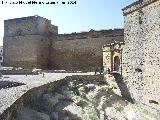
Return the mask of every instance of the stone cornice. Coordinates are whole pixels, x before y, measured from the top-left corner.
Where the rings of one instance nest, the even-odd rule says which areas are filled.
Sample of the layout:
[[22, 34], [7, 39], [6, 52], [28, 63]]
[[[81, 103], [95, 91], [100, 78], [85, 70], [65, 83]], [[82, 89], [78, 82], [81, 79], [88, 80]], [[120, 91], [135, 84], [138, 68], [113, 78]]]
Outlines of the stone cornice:
[[146, 1], [142, 0], [144, 1], [142, 3], [140, 0], [138, 1], [137, 1], [129, 5], [122, 9], [124, 17], [125, 15], [126, 17], [126, 15], [138, 10], [144, 7], [153, 3], [153, 2], [160, 1], [158, 0], [144, 0]]

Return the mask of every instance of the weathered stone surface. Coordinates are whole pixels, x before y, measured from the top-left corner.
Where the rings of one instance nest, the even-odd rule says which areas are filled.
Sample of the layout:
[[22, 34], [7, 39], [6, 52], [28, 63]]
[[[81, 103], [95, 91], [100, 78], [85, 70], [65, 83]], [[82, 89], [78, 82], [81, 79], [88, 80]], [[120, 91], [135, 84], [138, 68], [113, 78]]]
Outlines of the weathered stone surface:
[[59, 101], [58, 102], [58, 97], [56, 96], [52, 96], [48, 94], [44, 94], [43, 96], [43, 100], [46, 102], [47, 102], [52, 106], [56, 105]]
[[51, 115], [51, 119], [56, 120], [58, 120], [58, 112], [52, 112]]
[[17, 116], [19, 116], [15, 119], [18, 120], [50, 120], [50, 117], [46, 114], [38, 112], [29, 108], [22, 107]]
[[[160, 91], [159, 87], [160, 85], [160, 76], [159, 72], [160, 66], [159, 61], [160, 63], [160, 43], [159, 45], [160, 37], [160, 5], [160, 1], [158, 0], [146, 0], [140, 4], [136, 3], [136, 5], [130, 6], [124, 9], [124, 14], [128, 11], [133, 11], [131, 12], [123, 15], [125, 15], [124, 37], [125, 44], [122, 55], [123, 68], [123, 72], [124, 80], [127, 81], [127, 85], [133, 98], [136, 99], [137, 102], [141, 102], [153, 107], [158, 108], [160, 108], [158, 104], [149, 103], [150, 99], [156, 101], [160, 104], [160, 95], [159, 97]], [[136, 10], [130, 10], [134, 8]]]
[[43, 67], [45, 68], [47, 67], [47, 63], [46, 62], [48, 59], [48, 48], [46, 47], [49, 42], [47, 39], [45, 42], [44, 42], [40, 40], [46, 38], [40, 35], [26, 35], [24, 36], [20, 36], [8, 37], [4, 37], [4, 65], [6, 66], [21, 67], [26, 68], [27, 65], [27, 68], [34, 68], [38, 67], [39, 68]]
[[50, 21], [44, 18], [37, 16], [30, 16], [32, 17], [27, 17], [8, 20], [5, 20], [4, 24], [4, 37], [3, 41], [4, 45], [4, 66], [10, 66], [28, 68], [35, 68], [65, 70], [71, 70], [73, 71], [78, 70], [89, 71], [93, 71], [97, 68], [102, 68], [102, 47], [106, 42], [109, 43], [113, 41], [123, 41], [123, 29], [106, 30], [96, 31], [92, 30], [88, 32], [77, 33], [67, 34], [58, 34], [58, 30], [57, 26], [51, 25]]
[[[123, 41], [123, 30], [115, 30], [108, 32], [107, 33], [107, 29], [103, 34], [99, 34], [102, 32], [101, 31], [89, 32], [85, 34], [86, 38], [77, 39], [77, 36], [82, 36], [81, 33], [79, 33], [71, 35], [67, 34], [66, 36], [59, 35], [57, 38], [57, 41], [53, 40], [52, 47], [52, 53], [54, 54], [51, 54], [52, 68], [62, 69], [73, 70], [93, 71], [98, 68], [99, 69], [102, 67], [103, 63], [103, 58], [102, 47], [104, 44], [113, 42], [113, 40], [116, 41]], [[95, 33], [100, 35], [96, 38], [92, 38], [91, 35]], [[70, 37], [74, 38], [72, 40], [68, 40], [69, 36]]]
[[[114, 43], [104, 45], [103, 48], [103, 69], [104, 77], [108, 82], [109, 84], [118, 84], [115, 82], [122, 81], [120, 80], [122, 79], [118, 78], [114, 80], [115, 75], [117, 74], [122, 75], [122, 49], [123, 47], [121, 46], [124, 46], [124, 42], [115, 42], [117, 43], [112, 42]], [[117, 87], [114, 85], [113, 85], [113, 87]]]
[[45, 18], [38, 16], [27, 16], [29, 17], [25, 17], [13, 19], [5, 20], [4, 23], [4, 36], [7, 37], [5, 36], [10, 37], [15, 36], [32, 35], [42, 35], [46, 34], [47, 35], [52, 33], [57, 34], [58, 32], [58, 28], [57, 26], [51, 25], [51, 21]]

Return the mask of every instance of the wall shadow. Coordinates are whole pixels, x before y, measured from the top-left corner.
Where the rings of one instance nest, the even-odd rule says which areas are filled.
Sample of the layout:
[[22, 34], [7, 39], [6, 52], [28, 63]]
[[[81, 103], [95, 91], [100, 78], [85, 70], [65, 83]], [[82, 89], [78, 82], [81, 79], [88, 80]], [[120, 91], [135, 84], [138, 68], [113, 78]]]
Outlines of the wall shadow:
[[122, 97], [133, 104], [134, 102], [134, 100], [132, 98], [128, 88], [127, 87], [127, 86], [123, 80], [123, 78], [121, 74], [117, 73], [112, 73], [112, 75], [113, 75], [118, 86], [121, 92]]

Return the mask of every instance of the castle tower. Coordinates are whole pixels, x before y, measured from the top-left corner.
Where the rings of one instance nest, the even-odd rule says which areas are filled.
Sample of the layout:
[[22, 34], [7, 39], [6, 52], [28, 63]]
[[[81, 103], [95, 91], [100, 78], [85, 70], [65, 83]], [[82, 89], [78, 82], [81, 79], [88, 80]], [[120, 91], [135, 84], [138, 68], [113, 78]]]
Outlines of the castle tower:
[[124, 46], [122, 55], [123, 67], [122, 66], [123, 72], [123, 76], [126, 83], [129, 88], [131, 94], [134, 99], [138, 102], [146, 104], [150, 106], [156, 107], [160, 108], [159, 104], [160, 104], [160, 71], [159, 73], [160, 67], [160, 14], [160, 0], [140, 0], [128, 6], [123, 9], [124, 17], [125, 18], [124, 35], [125, 46]]
[[49, 37], [50, 36], [54, 36], [58, 34], [58, 27], [56, 26], [51, 25], [51, 21], [48, 20], [39, 16], [29, 16], [31, 17], [26, 17], [13, 19], [5, 20], [4, 23], [4, 36], [3, 40], [4, 52], [4, 66], [22, 67], [25, 68], [48, 68], [50, 52], [49, 54], [49, 48], [51, 43]]

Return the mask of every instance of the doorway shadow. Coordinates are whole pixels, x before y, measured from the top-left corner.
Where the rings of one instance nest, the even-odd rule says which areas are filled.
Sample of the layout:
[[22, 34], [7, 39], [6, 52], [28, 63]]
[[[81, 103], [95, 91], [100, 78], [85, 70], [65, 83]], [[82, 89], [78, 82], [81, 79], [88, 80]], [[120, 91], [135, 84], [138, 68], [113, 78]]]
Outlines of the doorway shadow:
[[113, 75], [118, 86], [121, 92], [122, 97], [126, 100], [132, 103], [133, 105], [134, 101], [132, 98], [128, 88], [127, 87], [127, 86], [123, 80], [123, 78], [121, 74], [117, 73], [112, 73], [112, 75]]

